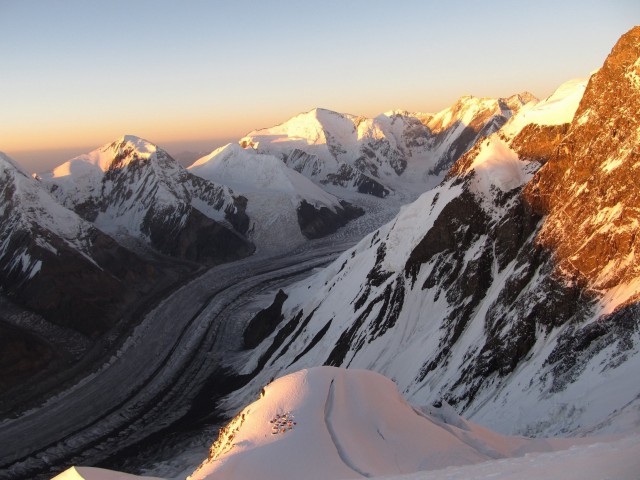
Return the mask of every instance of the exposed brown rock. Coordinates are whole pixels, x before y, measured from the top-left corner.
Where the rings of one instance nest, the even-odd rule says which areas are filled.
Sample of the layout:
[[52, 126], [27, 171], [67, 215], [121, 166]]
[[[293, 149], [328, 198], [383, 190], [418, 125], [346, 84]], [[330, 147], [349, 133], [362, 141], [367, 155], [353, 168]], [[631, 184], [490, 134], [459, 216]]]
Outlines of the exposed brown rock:
[[525, 190], [525, 197], [538, 212], [548, 215], [538, 239], [539, 244], [556, 252], [559, 269], [597, 289], [606, 289], [623, 283], [640, 274], [640, 266], [634, 254], [640, 251], [640, 202], [638, 196], [640, 181], [640, 45], [640, 27], [635, 27], [620, 39], [600, 70], [592, 76], [569, 130], [551, 158], [537, 173]]

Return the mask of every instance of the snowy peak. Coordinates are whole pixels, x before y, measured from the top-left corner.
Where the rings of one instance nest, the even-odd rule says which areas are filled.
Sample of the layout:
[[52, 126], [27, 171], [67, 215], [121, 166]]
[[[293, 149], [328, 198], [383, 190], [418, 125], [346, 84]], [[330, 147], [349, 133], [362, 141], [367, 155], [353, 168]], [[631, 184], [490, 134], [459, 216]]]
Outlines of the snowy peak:
[[[210, 263], [238, 258], [252, 252], [252, 247], [243, 236], [249, 226], [245, 212], [246, 199], [234, 196], [228, 188], [204, 180], [189, 173], [165, 151], [147, 141], [130, 134], [87, 154], [75, 158], [55, 169], [52, 175], [43, 175], [43, 181], [62, 204], [72, 209], [104, 231], [125, 242], [134, 241], [173, 256]], [[205, 240], [204, 231], [210, 232], [211, 238]], [[194, 230], [201, 230], [199, 235], [194, 235]]]
[[[373, 477], [438, 469], [450, 466], [478, 463], [493, 458], [513, 456], [516, 451], [524, 452], [532, 442], [522, 438], [500, 436], [463, 421], [454, 414], [441, 412], [436, 408], [429, 409], [437, 416], [433, 417], [408, 405], [390, 380], [371, 371], [325, 367], [316, 367], [279, 378], [262, 390], [260, 399], [244, 409], [223, 429], [210, 451], [209, 458], [190, 476], [194, 480], [215, 479], [236, 480], [252, 478], [273, 479], [293, 478], [326, 479]], [[459, 427], [446, 423], [445, 419], [455, 422]]]
[[[101, 151], [105, 152], [112, 152], [114, 159], [118, 159], [118, 163], [122, 165], [122, 160], [134, 158], [148, 159], [155, 155], [158, 150], [157, 146], [141, 138], [131, 135], [126, 135], [108, 145], [102, 148]], [[109, 168], [117, 168], [117, 164], [112, 164]]]
[[103, 172], [113, 169], [122, 168], [137, 159], [146, 160], [156, 156], [158, 147], [151, 143], [138, 137], [131, 135], [124, 135], [124, 136], [89, 153], [81, 155], [70, 160], [55, 168], [51, 177], [56, 178], [81, 175], [80, 169], [87, 169], [90, 165]]
[[336, 137], [343, 141], [350, 135], [356, 134], [353, 117], [322, 108], [316, 108], [308, 112], [302, 113], [277, 126], [253, 131], [239, 141], [242, 146], [249, 146], [260, 149], [260, 142], [272, 142], [284, 139], [291, 141], [300, 142], [310, 145], [330, 144]]
[[510, 141], [530, 125], [535, 126], [529, 130], [536, 130], [536, 127], [542, 127], [559, 126], [570, 123], [574, 117], [588, 82], [589, 78], [580, 78], [565, 82], [548, 97], [541, 101], [533, 101], [529, 103], [510, 119], [500, 132], [504, 138]]

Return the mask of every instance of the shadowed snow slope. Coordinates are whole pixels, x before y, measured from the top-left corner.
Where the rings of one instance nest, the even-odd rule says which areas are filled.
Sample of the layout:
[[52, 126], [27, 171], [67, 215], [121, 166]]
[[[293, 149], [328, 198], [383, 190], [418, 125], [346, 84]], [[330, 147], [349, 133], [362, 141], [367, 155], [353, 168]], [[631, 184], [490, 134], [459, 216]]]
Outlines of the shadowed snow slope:
[[534, 441], [520, 437], [501, 436], [463, 420], [445, 406], [431, 409], [433, 415], [412, 407], [401, 397], [392, 381], [374, 372], [326, 367], [318, 367], [283, 376], [263, 389], [260, 399], [247, 407], [225, 427], [211, 449], [209, 457], [190, 478], [199, 479], [320, 479], [358, 478], [414, 472], [482, 462], [488, 460], [522, 455], [527, 452], [541, 450], [545, 451], [570, 445], [566, 440]]
[[91, 336], [104, 332], [115, 320], [115, 311], [121, 308], [127, 290], [131, 290], [134, 280], [154, 278], [153, 271], [144, 269], [140, 259], [72, 211], [57, 203], [41, 183], [28, 176], [8, 157], [0, 152], [0, 195], [3, 199], [0, 208], [0, 289], [17, 303], [43, 315], [49, 320]]

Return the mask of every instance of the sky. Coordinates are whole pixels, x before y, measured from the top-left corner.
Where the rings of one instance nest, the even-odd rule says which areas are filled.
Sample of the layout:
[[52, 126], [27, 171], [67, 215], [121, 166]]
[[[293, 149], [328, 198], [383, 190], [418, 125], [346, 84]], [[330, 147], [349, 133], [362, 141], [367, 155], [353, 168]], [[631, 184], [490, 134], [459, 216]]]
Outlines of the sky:
[[502, 97], [526, 90], [543, 99], [565, 80], [586, 76], [601, 65], [618, 38], [640, 21], [640, 3], [636, 0], [484, 0], [393, 0], [254, 0], [0, 0], [0, 148], [30, 171], [46, 171], [72, 157], [106, 144], [125, 134], [136, 134], [174, 153], [185, 151], [207, 152], [230, 141], [235, 141], [254, 129], [276, 125], [301, 112], [320, 107], [358, 115], [374, 116], [391, 109], [437, 112], [464, 95]]

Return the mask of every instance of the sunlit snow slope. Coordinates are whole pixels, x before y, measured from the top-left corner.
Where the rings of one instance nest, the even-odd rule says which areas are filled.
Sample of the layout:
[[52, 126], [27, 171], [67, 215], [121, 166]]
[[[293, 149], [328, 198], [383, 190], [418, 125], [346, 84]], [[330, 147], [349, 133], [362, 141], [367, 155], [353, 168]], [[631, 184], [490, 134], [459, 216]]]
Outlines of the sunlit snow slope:
[[[212, 445], [209, 456], [188, 479], [193, 480], [240, 480], [253, 479], [296, 480], [364, 478], [379, 478], [405, 480], [452, 480], [485, 479], [522, 480], [546, 478], [597, 480], [612, 478], [619, 480], [635, 480], [640, 463], [640, 435], [619, 438], [553, 439], [532, 439], [498, 434], [459, 417], [449, 405], [416, 408], [406, 402], [389, 379], [370, 371], [329, 367], [316, 367], [279, 378], [262, 389], [260, 398], [245, 408], [221, 430], [217, 441]], [[152, 477], [138, 477], [117, 472], [85, 467], [71, 467], [53, 480], [152, 480]]]
[[538, 442], [519, 437], [504, 437], [462, 420], [445, 406], [431, 409], [429, 413], [412, 407], [403, 399], [390, 379], [370, 371], [340, 369], [332, 367], [318, 367], [291, 374], [277, 380], [264, 388], [259, 399], [240, 412], [222, 431], [210, 451], [209, 459], [192, 475], [192, 479], [328, 479], [371, 477], [437, 469], [451, 466], [477, 463], [492, 459], [516, 456], [540, 449], [547, 451], [563, 446], [568, 448], [569, 442], [562, 440]]

